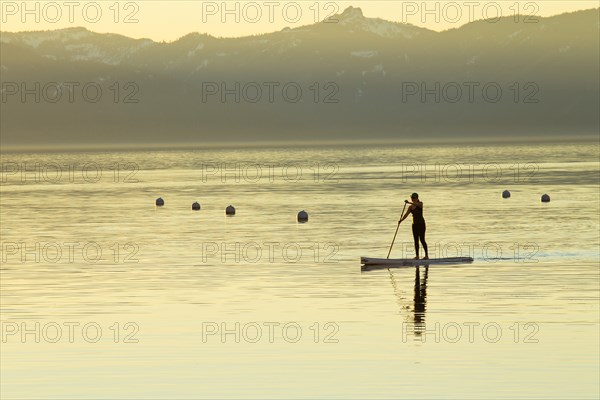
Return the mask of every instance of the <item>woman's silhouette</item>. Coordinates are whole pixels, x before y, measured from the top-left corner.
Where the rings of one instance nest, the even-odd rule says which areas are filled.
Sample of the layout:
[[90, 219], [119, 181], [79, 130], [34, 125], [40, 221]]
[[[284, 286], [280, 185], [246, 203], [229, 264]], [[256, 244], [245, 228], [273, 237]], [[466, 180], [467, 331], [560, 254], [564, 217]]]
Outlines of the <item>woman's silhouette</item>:
[[428, 254], [428, 248], [425, 239], [426, 224], [423, 215], [423, 203], [419, 200], [417, 192], [411, 195], [411, 202], [405, 200], [405, 203], [412, 205], [406, 210], [406, 212], [399, 222], [400, 224], [411, 212], [413, 215], [413, 223], [412, 227], [414, 242], [416, 257], [413, 259], [419, 259], [419, 240], [421, 243], [425, 252], [425, 260], [429, 259]]

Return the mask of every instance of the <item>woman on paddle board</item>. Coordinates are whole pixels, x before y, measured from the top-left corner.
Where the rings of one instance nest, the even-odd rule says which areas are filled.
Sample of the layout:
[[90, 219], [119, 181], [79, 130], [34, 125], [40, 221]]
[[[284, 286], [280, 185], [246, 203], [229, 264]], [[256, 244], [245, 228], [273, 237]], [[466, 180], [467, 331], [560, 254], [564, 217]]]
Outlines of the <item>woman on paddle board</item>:
[[429, 259], [427, 245], [425, 241], [425, 237], [426, 225], [423, 216], [423, 203], [419, 200], [417, 192], [411, 195], [411, 201], [405, 200], [405, 203], [410, 204], [410, 206], [406, 211], [406, 212], [399, 222], [400, 223], [407, 218], [409, 214], [413, 213], [413, 223], [412, 227], [414, 242], [416, 257], [413, 259], [419, 259], [419, 241], [420, 241], [425, 251], [425, 257], [422, 259]]

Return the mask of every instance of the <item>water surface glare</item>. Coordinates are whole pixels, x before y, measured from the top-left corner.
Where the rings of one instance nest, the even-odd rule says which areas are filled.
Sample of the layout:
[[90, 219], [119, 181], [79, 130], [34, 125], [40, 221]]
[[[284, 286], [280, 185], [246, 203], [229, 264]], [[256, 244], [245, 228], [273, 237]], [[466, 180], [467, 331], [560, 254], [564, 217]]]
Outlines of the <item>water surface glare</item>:
[[[118, 152], [10, 153], [2, 154], [1, 229], [2, 398], [161, 398], [555, 398], [599, 398], [599, 267], [600, 223], [598, 143], [584, 144], [444, 146], [347, 146]], [[476, 261], [465, 265], [437, 265], [360, 271], [360, 256], [385, 258], [405, 199], [416, 190], [424, 203], [430, 257], [472, 256]], [[410, 220], [401, 224], [391, 258], [414, 257]], [[303, 209], [309, 213], [309, 223], [298, 224], [295, 216]], [[229, 204], [236, 206], [236, 216], [224, 215]], [[539, 201], [544, 192], [552, 196], [549, 204]], [[165, 199], [164, 208], [153, 205], [157, 197]], [[510, 199], [501, 199], [503, 189], [511, 191]], [[201, 211], [190, 209], [194, 201], [201, 203]]]

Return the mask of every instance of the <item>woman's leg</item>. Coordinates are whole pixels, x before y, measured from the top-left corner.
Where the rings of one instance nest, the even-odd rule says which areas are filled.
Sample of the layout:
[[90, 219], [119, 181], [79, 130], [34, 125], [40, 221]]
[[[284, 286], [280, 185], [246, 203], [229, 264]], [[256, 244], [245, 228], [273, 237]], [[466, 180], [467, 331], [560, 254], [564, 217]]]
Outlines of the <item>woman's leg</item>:
[[413, 224], [412, 227], [414, 242], [414, 244], [416, 256], [417, 259], [419, 256], [419, 231], [417, 226]]
[[420, 235], [420, 240], [425, 252], [425, 257], [428, 258], [428, 248], [425, 239], [426, 226], [424, 225], [423, 224], [419, 237]]

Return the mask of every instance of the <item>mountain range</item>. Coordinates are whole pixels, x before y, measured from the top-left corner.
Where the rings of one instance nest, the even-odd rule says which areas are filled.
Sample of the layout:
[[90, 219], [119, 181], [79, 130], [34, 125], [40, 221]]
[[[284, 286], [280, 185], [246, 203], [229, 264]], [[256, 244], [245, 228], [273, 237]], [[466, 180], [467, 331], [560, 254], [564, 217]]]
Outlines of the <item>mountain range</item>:
[[238, 38], [219, 38], [194, 32], [170, 43], [92, 32], [83, 28], [25, 32], [0, 32], [0, 70], [2, 85], [0, 124], [2, 145], [170, 144], [268, 141], [405, 139], [426, 138], [452, 139], [456, 137], [505, 138], [528, 136], [595, 135], [599, 134], [599, 66], [600, 8], [541, 18], [532, 23], [512, 17], [472, 22], [455, 29], [437, 32], [412, 25], [365, 17], [359, 8], [350, 7], [331, 20], [262, 35]]

